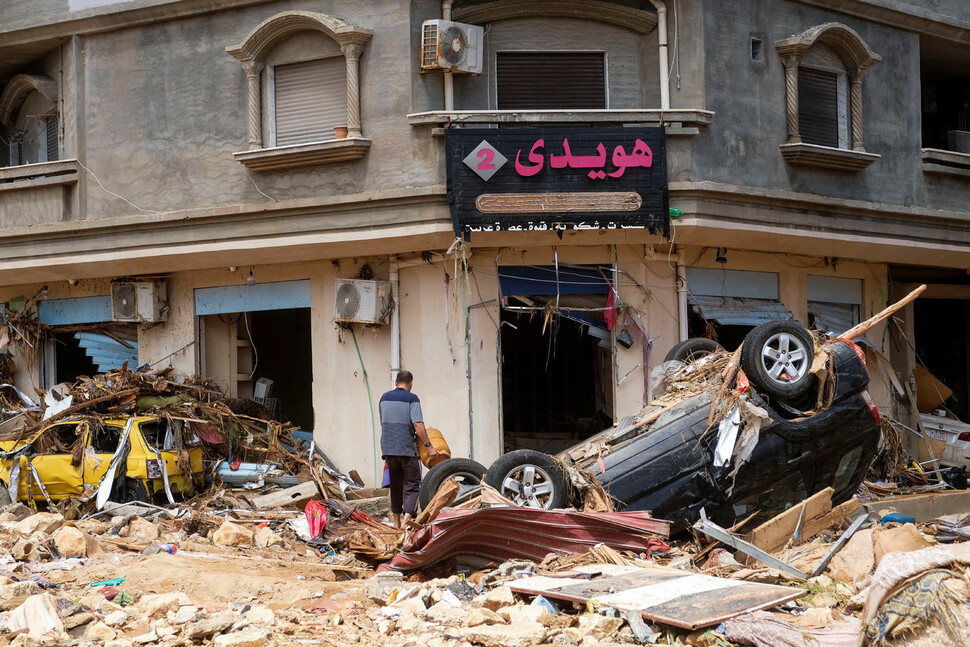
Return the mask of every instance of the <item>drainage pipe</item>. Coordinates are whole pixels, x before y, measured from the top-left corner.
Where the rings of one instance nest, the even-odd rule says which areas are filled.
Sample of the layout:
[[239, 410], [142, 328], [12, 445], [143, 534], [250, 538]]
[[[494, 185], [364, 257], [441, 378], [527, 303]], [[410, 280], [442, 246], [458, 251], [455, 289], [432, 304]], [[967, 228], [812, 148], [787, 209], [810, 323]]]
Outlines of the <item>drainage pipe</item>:
[[660, 0], [650, 0], [657, 12], [658, 22], [657, 26], [658, 34], [658, 42], [661, 91], [661, 110], [670, 110], [669, 86], [668, 48], [667, 37], [667, 9], [665, 4]]
[[[444, 111], [454, 111], [454, 105], [453, 74], [450, 72], [445, 72], [443, 76], [444, 98]], [[442, 19], [447, 20], [451, 20], [451, 12], [453, 0], [443, 0], [442, 5]]]
[[676, 267], [676, 275], [678, 299], [679, 341], [685, 341], [688, 337], [687, 285], [686, 278], [686, 268], [683, 262], [678, 259]]
[[391, 313], [390, 323], [391, 329], [391, 355], [390, 359], [391, 373], [391, 383], [393, 388], [397, 374], [401, 369], [400, 332], [400, 317], [399, 308], [400, 304], [399, 291], [399, 264], [396, 257], [392, 257], [390, 261], [390, 267], [389, 276], [391, 287], [391, 292], [393, 307]]

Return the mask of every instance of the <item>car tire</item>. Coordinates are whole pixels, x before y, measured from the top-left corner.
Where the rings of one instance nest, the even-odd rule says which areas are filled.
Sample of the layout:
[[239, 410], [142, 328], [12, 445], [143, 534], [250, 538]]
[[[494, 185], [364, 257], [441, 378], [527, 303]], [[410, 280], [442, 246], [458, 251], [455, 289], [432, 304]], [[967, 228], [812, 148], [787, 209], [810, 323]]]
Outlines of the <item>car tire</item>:
[[461, 488], [460, 493], [467, 488], [479, 486], [484, 475], [487, 471], [486, 467], [474, 460], [461, 458], [451, 458], [442, 461], [429, 470], [427, 474], [423, 477], [420, 485], [418, 497], [419, 505], [423, 509], [428, 506], [443, 483], [452, 477], [457, 478]]
[[690, 363], [699, 359], [716, 351], [723, 350], [723, 347], [714, 340], [706, 338], [689, 338], [673, 346], [664, 358], [664, 362], [671, 361], [680, 361], [686, 363]]
[[485, 482], [518, 505], [536, 508], [553, 509], [565, 507], [567, 500], [567, 488], [565, 476], [561, 468], [549, 455], [534, 450], [522, 449], [507, 453], [497, 459], [490, 467], [485, 476]]
[[815, 347], [813, 336], [794, 320], [768, 321], [755, 327], [745, 338], [741, 352], [740, 365], [752, 386], [761, 394], [784, 401], [795, 399], [805, 394], [816, 385], [816, 378], [810, 371], [814, 358]]
[[120, 477], [116, 482], [114, 486], [112, 500], [118, 503], [129, 503], [133, 502], [150, 503], [150, 498], [145, 485], [139, 480], [126, 477]]

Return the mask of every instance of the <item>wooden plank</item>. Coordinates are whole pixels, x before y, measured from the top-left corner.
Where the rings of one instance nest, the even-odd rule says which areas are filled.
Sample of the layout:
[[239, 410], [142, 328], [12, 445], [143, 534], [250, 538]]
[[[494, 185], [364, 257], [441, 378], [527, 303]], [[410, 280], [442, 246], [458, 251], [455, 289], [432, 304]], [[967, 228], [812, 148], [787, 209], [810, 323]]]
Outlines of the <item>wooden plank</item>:
[[618, 575], [598, 577], [588, 581], [571, 578], [565, 580], [548, 577], [527, 578], [509, 584], [512, 591], [577, 602], [593, 601], [596, 605], [639, 612], [648, 619], [691, 630], [712, 625], [745, 612], [772, 607], [803, 595], [804, 591], [800, 589], [720, 578], [661, 567], [648, 567]]
[[267, 494], [255, 497], [252, 500], [254, 506], [258, 509], [275, 508], [289, 505], [302, 506], [315, 497], [319, 497], [319, 493], [317, 485], [314, 482], [310, 481], [286, 489], [274, 491]]
[[833, 488], [829, 487], [817, 493], [804, 501], [800, 504], [796, 505], [759, 526], [746, 536], [745, 540], [763, 550], [770, 553], [784, 546], [794, 535], [800, 521], [803, 529], [810, 523], [832, 511], [831, 497], [834, 492]]

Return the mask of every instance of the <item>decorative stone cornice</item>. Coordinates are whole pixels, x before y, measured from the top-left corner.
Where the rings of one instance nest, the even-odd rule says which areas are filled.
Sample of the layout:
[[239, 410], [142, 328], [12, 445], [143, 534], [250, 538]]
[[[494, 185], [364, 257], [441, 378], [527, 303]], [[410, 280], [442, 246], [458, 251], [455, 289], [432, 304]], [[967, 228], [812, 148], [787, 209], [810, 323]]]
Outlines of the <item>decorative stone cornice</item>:
[[12, 78], [5, 87], [0, 99], [0, 122], [8, 126], [12, 123], [16, 111], [31, 92], [37, 91], [51, 102], [56, 102], [58, 97], [57, 85], [54, 80], [44, 75], [20, 74]]
[[234, 158], [253, 171], [267, 171], [355, 160], [364, 156], [370, 148], [371, 140], [357, 136], [331, 140], [323, 142], [237, 152], [233, 154]]
[[649, 33], [657, 26], [656, 13], [599, 0], [544, 0], [540, 2], [533, 0], [504, 0], [454, 8], [452, 15], [456, 21], [479, 24], [508, 19], [530, 17], [556, 18], [574, 18], [602, 22], [617, 25], [641, 33]]
[[861, 171], [880, 158], [880, 155], [863, 151], [842, 149], [803, 143], [794, 143], [780, 146], [781, 154], [789, 163], [804, 166], [812, 166], [825, 169], [847, 171]]
[[280, 40], [298, 31], [313, 30], [322, 32], [342, 44], [363, 44], [373, 36], [373, 30], [356, 26], [340, 19], [316, 12], [302, 11], [287, 11], [275, 15], [262, 22], [247, 35], [241, 43], [226, 48], [227, 52], [242, 62], [261, 58]]
[[811, 47], [816, 44], [824, 44], [831, 48], [842, 60], [848, 70], [863, 70], [882, 60], [881, 56], [872, 51], [859, 34], [849, 27], [840, 23], [831, 22], [815, 26], [799, 34], [776, 42], [775, 46], [778, 53], [783, 57], [791, 55], [802, 56]]

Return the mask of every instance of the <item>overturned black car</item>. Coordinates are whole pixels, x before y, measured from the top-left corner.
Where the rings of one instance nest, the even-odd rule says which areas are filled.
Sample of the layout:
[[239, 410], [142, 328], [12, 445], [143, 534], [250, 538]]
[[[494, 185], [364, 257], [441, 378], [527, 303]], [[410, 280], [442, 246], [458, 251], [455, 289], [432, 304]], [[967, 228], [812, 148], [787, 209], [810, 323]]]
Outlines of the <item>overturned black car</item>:
[[[567, 504], [567, 480], [561, 463], [592, 472], [623, 510], [648, 510], [679, 525], [696, 522], [703, 507], [711, 520], [726, 527], [754, 513], [765, 519], [828, 487], [834, 488], [833, 503], [848, 500], [861, 483], [874, 456], [880, 433], [879, 414], [866, 390], [869, 378], [861, 348], [846, 340], [830, 340], [819, 347], [818, 362], [815, 339], [794, 320], [766, 322], [748, 333], [740, 354], [740, 366], [723, 379], [715, 379], [683, 397], [649, 407], [637, 418], [628, 418], [554, 457], [531, 450], [516, 450], [499, 457], [486, 472], [484, 481], [518, 504], [555, 509]], [[442, 481], [455, 474], [468, 485], [478, 482], [484, 467], [465, 459], [450, 459], [430, 471], [422, 488], [422, 503], [428, 501]], [[699, 364], [717, 345], [707, 340], [677, 345], [671, 354]], [[736, 394], [733, 408], [719, 409], [724, 393]]]

